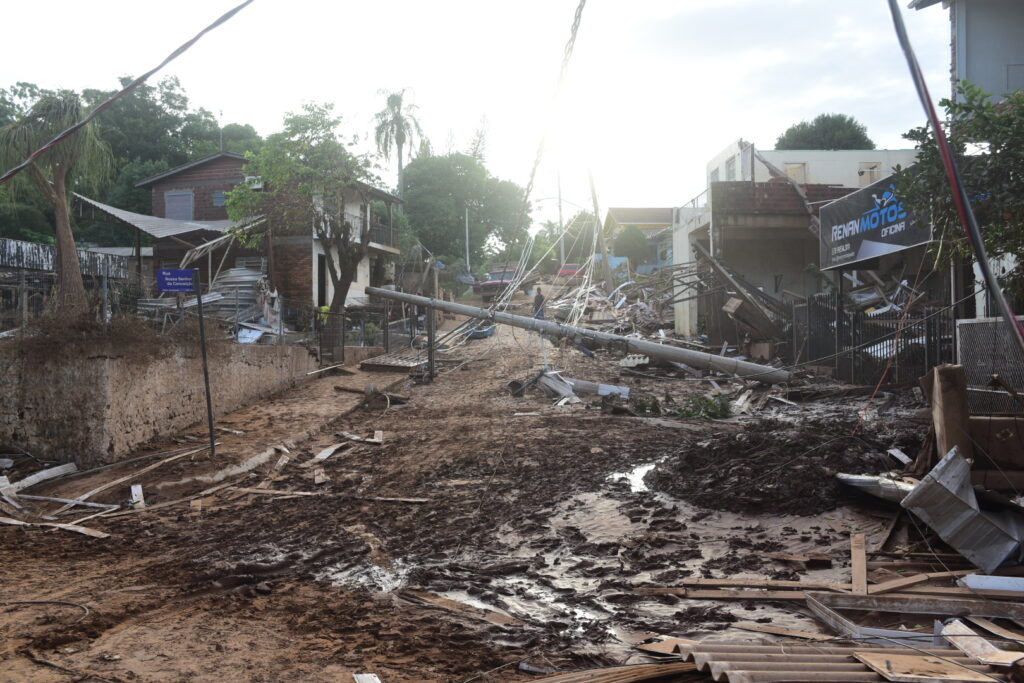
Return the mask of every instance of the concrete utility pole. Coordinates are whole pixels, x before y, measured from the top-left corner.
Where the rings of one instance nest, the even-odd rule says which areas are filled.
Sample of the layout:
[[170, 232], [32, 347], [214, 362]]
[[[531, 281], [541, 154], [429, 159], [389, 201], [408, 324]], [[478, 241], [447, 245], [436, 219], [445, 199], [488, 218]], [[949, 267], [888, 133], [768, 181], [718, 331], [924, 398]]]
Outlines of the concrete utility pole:
[[470, 260], [470, 251], [469, 230], [468, 203], [465, 207], [465, 241], [466, 263], [467, 273], [471, 275]]
[[766, 384], [786, 382], [792, 380], [792, 374], [785, 370], [726, 357], [608, 333], [480, 308], [368, 286], [365, 293], [387, 299], [394, 300], [496, 323], [504, 324], [561, 338], [588, 339], [604, 345], [613, 344], [624, 348], [631, 353], [636, 353], [659, 359], [683, 363], [696, 368], [716, 370], [743, 378], [750, 378]]
[[588, 175], [590, 186], [595, 219], [595, 229], [597, 232], [598, 244], [602, 257], [603, 268], [602, 269], [602, 276], [605, 283], [606, 291], [610, 292], [615, 289], [610, 262], [610, 257], [604, 237], [603, 230], [600, 220], [600, 214], [595, 185], [593, 179], [592, 172], [588, 171]]

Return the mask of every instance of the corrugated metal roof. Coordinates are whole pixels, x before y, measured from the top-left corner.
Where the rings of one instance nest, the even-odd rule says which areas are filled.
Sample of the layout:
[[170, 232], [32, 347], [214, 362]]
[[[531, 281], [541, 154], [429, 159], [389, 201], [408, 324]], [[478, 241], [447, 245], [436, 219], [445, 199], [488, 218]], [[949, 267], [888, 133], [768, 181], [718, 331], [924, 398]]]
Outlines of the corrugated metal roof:
[[75, 193], [75, 198], [101, 211], [114, 218], [130, 225], [156, 238], [169, 237], [199, 231], [224, 233], [231, 228], [246, 225], [257, 218], [253, 218], [237, 222], [229, 220], [205, 221], [187, 221], [162, 218], [135, 213], [107, 205], [79, 194]]
[[[861, 652], [878, 653], [885, 655], [926, 655], [938, 658], [953, 666], [972, 671], [985, 668], [958, 650], [950, 647], [920, 647], [910, 648], [812, 644], [782, 644], [768, 645], [748, 643], [698, 642], [679, 639], [675, 648], [683, 661], [692, 660], [698, 670], [709, 673], [713, 680], [734, 683], [802, 682], [879, 681], [884, 679], [856, 658], [855, 653]], [[1005, 675], [989, 670], [992, 680], [1006, 680]]]

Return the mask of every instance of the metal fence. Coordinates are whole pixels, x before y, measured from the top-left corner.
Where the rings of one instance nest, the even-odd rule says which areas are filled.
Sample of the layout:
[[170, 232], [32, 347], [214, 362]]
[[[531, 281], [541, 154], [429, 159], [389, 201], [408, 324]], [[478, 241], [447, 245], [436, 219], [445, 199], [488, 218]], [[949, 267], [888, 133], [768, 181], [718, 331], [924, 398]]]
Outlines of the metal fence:
[[[22, 326], [43, 315], [49, 308], [57, 287], [57, 279], [55, 273], [33, 270], [0, 268], [0, 331], [10, 330]], [[117, 278], [93, 274], [84, 274], [83, 279], [90, 310], [100, 320], [107, 320], [120, 315], [135, 315], [139, 299], [148, 296], [155, 288], [155, 281], [130, 271], [126, 276]]]
[[870, 313], [859, 310], [837, 309], [837, 296], [834, 292], [811, 296], [804, 305], [794, 306], [793, 346], [796, 362], [833, 368], [837, 379], [860, 384], [891, 383], [908, 384], [914, 382], [936, 364], [956, 362], [955, 311], [953, 307], [919, 307], [907, 313], [896, 311]]

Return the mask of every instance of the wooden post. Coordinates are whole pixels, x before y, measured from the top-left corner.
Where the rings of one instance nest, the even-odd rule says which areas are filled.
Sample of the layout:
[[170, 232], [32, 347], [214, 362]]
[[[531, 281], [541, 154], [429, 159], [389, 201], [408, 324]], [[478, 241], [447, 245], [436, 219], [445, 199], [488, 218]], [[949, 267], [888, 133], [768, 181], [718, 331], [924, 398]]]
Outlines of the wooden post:
[[965, 371], [961, 365], [939, 365], [932, 370], [931, 408], [939, 457], [944, 457], [954, 446], [958, 448], [960, 455], [967, 459], [973, 459], [973, 445], [969, 435], [969, 409], [967, 403], [967, 385]]
[[867, 582], [865, 545], [866, 541], [865, 534], [858, 533], [851, 535], [851, 568], [853, 593], [864, 595], [868, 594]]
[[142, 284], [141, 278], [142, 274], [142, 263], [141, 240], [141, 232], [137, 227], [135, 230], [135, 247], [136, 269], [136, 273], [138, 280], [138, 285], [141, 290]]
[[193, 288], [197, 297], [197, 301], [202, 361], [207, 411], [211, 457], [215, 457], [215, 432], [208, 367], [207, 351], [201, 287], [200, 288], [199, 269], [194, 269], [193, 274]]

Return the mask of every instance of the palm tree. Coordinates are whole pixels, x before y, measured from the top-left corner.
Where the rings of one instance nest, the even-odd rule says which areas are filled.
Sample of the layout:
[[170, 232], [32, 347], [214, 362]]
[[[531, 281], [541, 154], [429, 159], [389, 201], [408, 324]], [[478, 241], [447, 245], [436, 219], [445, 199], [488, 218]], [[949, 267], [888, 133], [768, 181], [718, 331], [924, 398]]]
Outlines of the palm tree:
[[[101, 141], [91, 123], [78, 130], [42, 155], [26, 169], [29, 178], [52, 205], [55, 214], [57, 294], [55, 313], [70, 317], [83, 314], [88, 306], [75, 242], [70, 222], [70, 183], [77, 187], [96, 187], [108, 177], [111, 159], [107, 146]], [[70, 90], [42, 95], [24, 116], [0, 129], [0, 166], [9, 167], [20, 162], [83, 117], [82, 104], [78, 95]]]
[[422, 131], [415, 115], [416, 105], [404, 103], [405, 88], [397, 92], [387, 93], [386, 108], [376, 114], [375, 140], [378, 150], [385, 158], [389, 160], [392, 147], [396, 148], [398, 167], [398, 194], [400, 198], [404, 197], [404, 179], [403, 175], [404, 161], [404, 150], [407, 144], [412, 145], [416, 136], [422, 137]]

